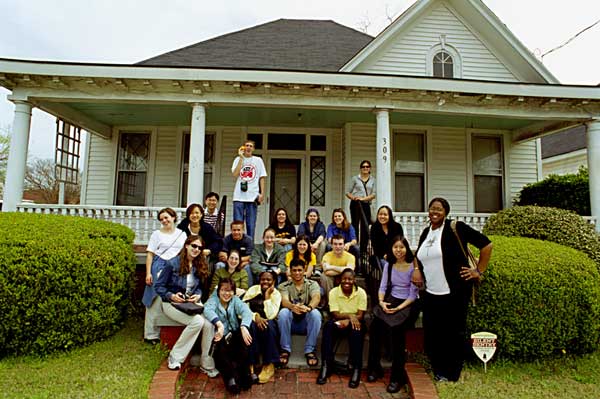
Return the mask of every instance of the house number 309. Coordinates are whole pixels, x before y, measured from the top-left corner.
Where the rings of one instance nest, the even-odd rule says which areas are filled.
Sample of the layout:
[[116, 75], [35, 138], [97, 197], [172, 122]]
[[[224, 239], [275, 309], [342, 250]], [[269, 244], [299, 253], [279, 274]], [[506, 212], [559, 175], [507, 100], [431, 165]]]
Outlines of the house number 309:
[[387, 156], [388, 150], [387, 139], [385, 138], [383, 138], [383, 144], [382, 149], [383, 155], [382, 160], [383, 158], [384, 163], [386, 163], [388, 158]]

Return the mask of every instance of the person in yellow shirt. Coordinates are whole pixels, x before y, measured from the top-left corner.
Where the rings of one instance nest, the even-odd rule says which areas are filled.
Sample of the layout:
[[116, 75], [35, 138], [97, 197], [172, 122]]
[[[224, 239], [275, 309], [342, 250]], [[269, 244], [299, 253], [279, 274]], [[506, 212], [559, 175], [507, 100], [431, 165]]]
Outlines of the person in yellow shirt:
[[335, 285], [335, 279], [339, 277], [345, 268], [355, 269], [355, 257], [344, 249], [344, 238], [340, 235], [334, 235], [332, 238], [332, 246], [333, 250], [324, 255], [322, 264], [323, 270], [320, 279], [321, 286], [324, 291], [324, 298], [326, 303], [327, 296], [329, 292]]
[[353, 370], [348, 385], [351, 389], [359, 387], [362, 364], [362, 358], [364, 339], [366, 328], [364, 321], [364, 315], [367, 308], [367, 293], [355, 284], [355, 272], [351, 269], [346, 267], [341, 274], [341, 281], [339, 286], [332, 289], [329, 293], [329, 304], [331, 317], [325, 324], [322, 334], [322, 345], [321, 349], [322, 365], [316, 384], [325, 384], [329, 375], [333, 372], [336, 341], [342, 337], [346, 337], [349, 341], [350, 355], [350, 365]]

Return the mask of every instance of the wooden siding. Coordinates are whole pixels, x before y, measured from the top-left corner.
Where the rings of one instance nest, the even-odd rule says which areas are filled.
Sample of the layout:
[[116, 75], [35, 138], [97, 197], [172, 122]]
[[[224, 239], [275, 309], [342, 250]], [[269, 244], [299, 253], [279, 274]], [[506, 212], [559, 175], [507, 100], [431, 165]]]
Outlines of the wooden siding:
[[511, 203], [504, 206], [509, 207], [518, 195], [524, 185], [538, 181], [537, 158], [537, 153], [536, 140], [514, 145], [509, 149], [509, 165], [508, 184], [507, 186], [510, 191]]
[[445, 34], [447, 44], [455, 48], [459, 53], [462, 60], [462, 72], [461, 77], [465, 79], [473, 79], [514, 82], [519, 80], [509, 70], [476, 35], [456, 16], [454, 11], [447, 5], [439, 4], [411, 26], [376, 52], [357, 68], [357, 72], [424, 76], [428, 75], [427, 60], [429, 51], [432, 47], [440, 44], [440, 35]]
[[115, 167], [115, 158], [113, 155], [114, 142], [111, 140], [104, 139], [99, 136], [91, 133], [88, 137], [90, 141], [87, 163], [86, 188], [85, 193], [82, 193], [85, 204], [96, 205], [113, 205], [113, 200], [112, 196], [113, 190], [112, 185], [114, 181]]
[[560, 175], [577, 173], [581, 166], [587, 166], [587, 150], [583, 150], [568, 154], [563, 154], [559, 156], [545, 159], [543, 161], [543, 176], [544, 178], [551, 174], [556, 174]]
[[152, 206], [168, 207], [173, 207], [178, 206], [181, 187], [181, 169], [178, 163], [177, 145], [178, 135], [177, 128], [172, 126], [166, 126], [157, 128], [156, 149], [154, 156], [155, 160], [154, 167], [154, 184]]
[[468, 207], [467, 160], [468, 156], [466, 148], [466, 129], [436, 127], [431, 129], [431, 133], [427, 139], [431, 141], [426, 147], [431, 150], [427, 158], [427, 201], [431, 198], [439, 196], [446, 198], [450, 203], [453, 211], [458, 212], [468, 212]]

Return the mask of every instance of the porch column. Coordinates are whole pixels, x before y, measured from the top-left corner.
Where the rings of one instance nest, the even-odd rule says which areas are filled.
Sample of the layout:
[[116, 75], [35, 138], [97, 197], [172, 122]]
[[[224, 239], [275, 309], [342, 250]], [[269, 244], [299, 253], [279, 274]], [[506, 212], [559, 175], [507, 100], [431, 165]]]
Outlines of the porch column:
[[376, 195], [377, 207], [384, 205], [389, 205], [393, 210], [392, 196], [391, 189], [392, 185], [391, 168], [391, 160], [390, 153], [391, 149], [390, 140], [389, 117], [389, 111], [386, 109], [375, 110], [377, 124], [376, 143]]
[[9, 154], [5, 181], [2, 211], [7, 212], [13, 212], [17, 210], [17, 205], [21, 202], [23, 197], [24, 177], [26, 169], [28, 146], [32, 108], [31, 104], [25, 101], [14, 101], [15, 105], [15, 110], [13, 128], [11, 135]]
[[600, 119], [596, 119], [587, 124], [587, 151], [588, 163], [589, 183], [591, 215], [597, 217], [596, 226], [596, 230], [600, 233]]
[[204, 152], [206, 124], [206, 114], [205, 105], [200, 103], [193, 103], [190, 138], [190, 148], [189, 161], [188, 180], [187, 205], [194, 203], [202, 204], [203, 195], [204, 171]]

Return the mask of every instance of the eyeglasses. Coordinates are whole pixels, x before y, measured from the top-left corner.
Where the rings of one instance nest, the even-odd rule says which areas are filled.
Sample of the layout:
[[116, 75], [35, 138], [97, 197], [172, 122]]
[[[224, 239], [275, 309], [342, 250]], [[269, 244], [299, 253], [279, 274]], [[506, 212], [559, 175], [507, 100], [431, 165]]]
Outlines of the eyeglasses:
[[190, 244], [190, 247], [197, 250], [201, 250], [204, 248], [200, 245], [194, 244]]
[[372, 166], [368, 165], [361, 165], [361, 168], [369, 168]]

